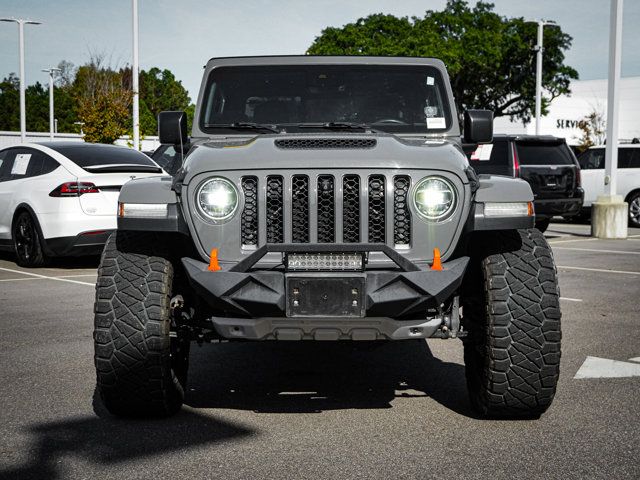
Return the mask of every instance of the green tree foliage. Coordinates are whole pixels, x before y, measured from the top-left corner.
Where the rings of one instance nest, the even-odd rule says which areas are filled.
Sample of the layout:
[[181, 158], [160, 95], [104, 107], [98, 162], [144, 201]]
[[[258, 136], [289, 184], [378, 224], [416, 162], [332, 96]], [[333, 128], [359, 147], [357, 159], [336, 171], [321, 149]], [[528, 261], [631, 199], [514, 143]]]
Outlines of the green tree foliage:
[[146, 135], [157, 135], [157, 116], [161, 111], [172, 110], [187, 110], [190, 104], [190, 98], [181, 81], [177, 80], [174, 75], [170, 70], [153, 67], [147, 71], [141, 70], [139, 84], [140, 88], [140, 121], [142, 133]]
[[[375, 14], [338, 28], [332, 27], [325, 28], [306, 52], [313, 55], [368, 55], [433, 57], [442, 59], [447, 66], [459, 113], [470, 108], [486, 108], [494, 111], [495, 116], [508, 116], [526, 121], [530, 120], [535, 106], [535, 49], [537, 25], [520, 18], [505, 18], [494, 12], [492, 3], [479, 2], [472, 8], [465, 0], [449, 0], [442, 11], [427, 10], [424, 17], [398, 18], [391, 15]], [[579, 78], [577, 72], [564, 64], [564, 53], [571, 45], [572, 37], [557, 28], [546, 27], [544, 31], [543, 87], [545, 91], [542, 107], [544, 114], [551, 100], [562, 94], [569, 93], [570, 80]]]
[[20, 129], [19, 118], [19, 80], [13, 72], [8, 77], [4, 78], [0, 84], [0, 130], [5, 131], [16, 131]]
[[[58, 121], [58, 132], [79, 132], [79, 127], [74, 122], [83, 121], [86, 141], [111, 143], [120, 136], [132, 133], [132, 114], [131, 109], [132, 91], [131, 68], [115, 69], [106, 63], [104, 55], [93, 55], [88, 63], [77, 68], [71, 63], [63, 60], [57, 65], [61, 71], [55, 75], [54, 92], [55, 117]], [[186, 90], [170, 70], [155, 68], [140, 72], [140, 123], [142, 135], [157, 135], [157, 114], [164, 110], [186, 110], [191, 129], [195, 107], [192, 103]], [[49, 82], [34, 84], [26, 88], [27, 131], [49, 131]], [[0, 130], [19, 131], [19, 81], [14, 73], [0, 82]]]
[[71, 90], [77, 104], [78, 117], [84, 124], [85, 140], [89, 142], [104, 143], [112, 143], [121, 136], [127, 134], [132, 93], [125, 83], [123, 71], [116, 71], [105, 64], [103, 55], [94, 55], [89, 63], [78, 68]]

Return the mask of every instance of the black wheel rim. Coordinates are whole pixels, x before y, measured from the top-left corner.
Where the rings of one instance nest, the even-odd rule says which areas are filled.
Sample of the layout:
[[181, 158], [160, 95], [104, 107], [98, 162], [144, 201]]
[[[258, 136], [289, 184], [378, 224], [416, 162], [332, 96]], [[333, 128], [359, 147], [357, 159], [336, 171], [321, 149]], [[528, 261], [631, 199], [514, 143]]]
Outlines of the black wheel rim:
[[21, 216], [17, 222], [15, 230], [15, 246], [17, 255], [24, 261], [30, 261], [33, 257], [37, 239], [35, 230], [30, 218], [26, 216]]

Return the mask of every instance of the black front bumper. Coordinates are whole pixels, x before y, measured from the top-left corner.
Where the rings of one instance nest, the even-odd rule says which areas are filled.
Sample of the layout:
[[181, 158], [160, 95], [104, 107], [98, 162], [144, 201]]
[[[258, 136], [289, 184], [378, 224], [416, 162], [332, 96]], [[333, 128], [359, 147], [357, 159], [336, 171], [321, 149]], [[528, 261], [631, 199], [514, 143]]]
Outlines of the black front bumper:
[[[461, 285], [469, 258], [463, 257], [443, 263], [443, 270], [421, 269], [385, 245], [304, 245], [269, 245], [252, 254], [248, 259], [229, 270], [209, 271], [206, 263], [190, 258], [182, 259], [190, 283], [200, 296], [219, 314], [243, 318], [287, 317], [287, 299], [286, 276], [293, 277], [300, 273], [286, 273], [282, 271], [252, 269], [258, 260], [268, 251], [290, 252], [295, 250], [303, 252], [318, 251], [382, 251], [395, 261], [399, 268], [386, 270], [367, 270], [356, 274], [364, 277], [364, 306], [363, 313], [365, 317], [381, 317], [397, 319], [425, 318], [427, 310], [446, 302]], [[335, 272], [317, 274], [329, 279], [347, 278], [357, 273]], [[313, 272], [305, 272], [306, 276], [313, 276]], [[309, 317], [315, 316], [310, 312]]]

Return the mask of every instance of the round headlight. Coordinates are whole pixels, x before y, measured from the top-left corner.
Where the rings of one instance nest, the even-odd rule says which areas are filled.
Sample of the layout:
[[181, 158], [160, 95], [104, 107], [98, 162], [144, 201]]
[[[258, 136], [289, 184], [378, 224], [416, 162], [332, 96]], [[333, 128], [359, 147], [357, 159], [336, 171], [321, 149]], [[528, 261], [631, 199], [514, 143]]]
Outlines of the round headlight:
[[454, 187], [449, 181], [441, 177], [432, 176], [422, 179], [417, 185], [414, 192], [414, 204], [418, 213], [425, 218], [432, 221], [440, 221], [445, 219], [454, 211], [456, 204], [456, 196]]
[[205, 216], [214, 220], [224, 220], [230, 218], [234, 213], [238, 205], [238, 194], [234, 185], [229, 181], [220, 177], [214, 177], [204, 182], [199, 188], [196, 197], [198, 208]]

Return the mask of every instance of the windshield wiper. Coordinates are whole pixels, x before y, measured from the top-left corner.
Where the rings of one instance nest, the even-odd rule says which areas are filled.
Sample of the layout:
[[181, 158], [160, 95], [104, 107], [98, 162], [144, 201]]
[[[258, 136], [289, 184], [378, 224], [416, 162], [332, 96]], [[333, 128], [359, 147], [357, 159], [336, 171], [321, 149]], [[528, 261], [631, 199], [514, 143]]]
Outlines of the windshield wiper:
[[249, 122], [235, 122], [228, 124], [209, 124], [211, 123], [204, 124], [205, 128], [222, 128], [244, 130], [264, 130], [269, 131], [275, 133], [282, 133], [275, 125], [268, 124], [264, 124]]
[[335, 130], [361, 130], [368, 131], [376, 133], [385, 133], [381, 131], [376, 129], [365, 123], [349, 122], [345, 122], [339, 121], [337, 122], [311, 123], [302, 123], [297, 125], [297, 127], [302, 128], [319, 128]]

